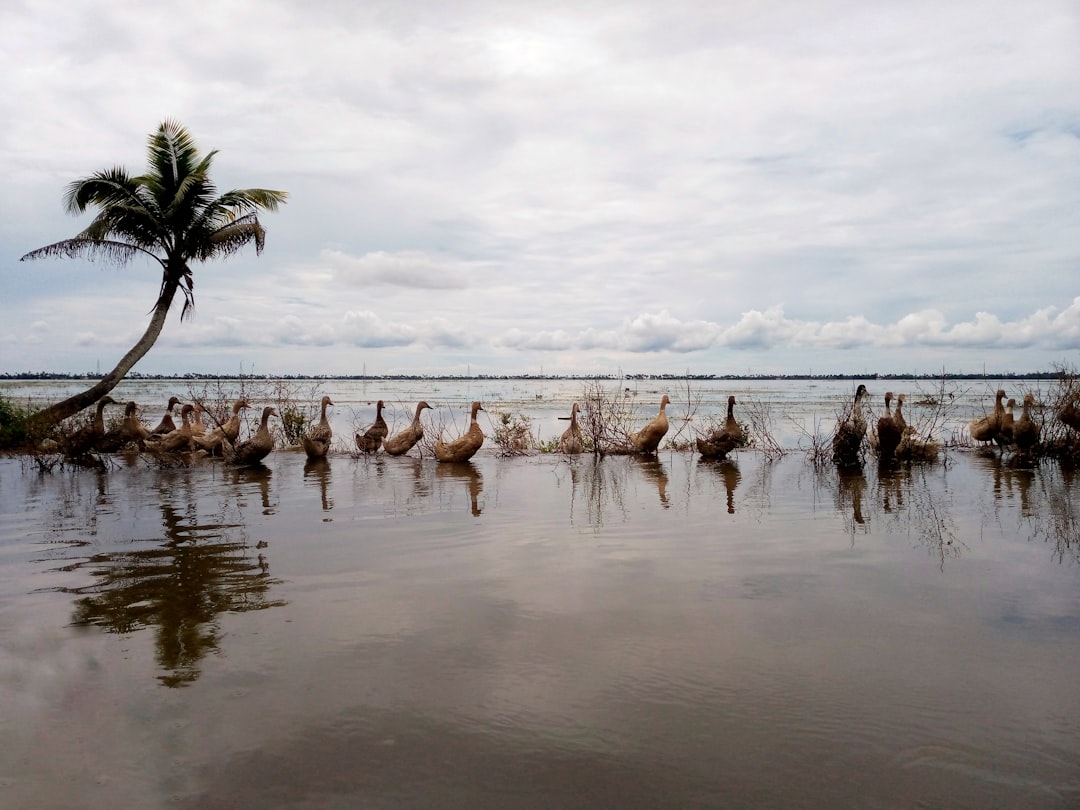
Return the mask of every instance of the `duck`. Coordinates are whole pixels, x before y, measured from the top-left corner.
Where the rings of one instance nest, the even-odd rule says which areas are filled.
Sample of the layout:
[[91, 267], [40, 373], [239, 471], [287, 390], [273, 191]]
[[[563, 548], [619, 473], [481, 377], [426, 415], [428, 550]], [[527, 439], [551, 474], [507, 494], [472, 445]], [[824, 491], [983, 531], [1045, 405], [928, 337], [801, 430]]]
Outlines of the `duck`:
[[325, 457], [330, 447], [332, 436], [332, 430], [326, 415], [327, 407], [334, 404], [329, 396], [324, 395], [321, 400], [321, 412], [320, 421], [308, 430], [302, 438], [302, 443], [307, 457], [312, 460]]
[[259, 427], [253, 436], [246, 440], [235, 445], [231, 452], [227, 451], [226, 457], [229, 462], [237, 466], [245, 466], [257, 464], [263, 460], [274, 448], [274, 441], [269, 429], [268, 423], [270, 416], [278, 416], [276, 409], [271, 406], [266, 406], [263, 410]]
[[574, 402], [571, 409], [570, 425], [563, 433], [560, 438], [559, 445], [559, 451], [566, 454], [573, 455], [582, 453], [584, 449], [584, 445], [582, 433], [577, 420], [577, 415], [580, 409], [578, 403]]
[[133, 401], [129, 401], [125, 407], [125, 412], [123, 420], [119, 426], [113, 430], [106, 433], [99, 445], [100, 449], [106, 452], [116, 452], [130, 444], [136, 444], [140, 450], [151, 436], [151, 432], [144, 426], [138, 418], [138, 405]]
[[1074, 393], [1067, 399], [1065, 404], [1058, 410], [1057, 417], [1059, 421], [1076, 431], [1080, 431], [1080, 393]]
[[191, 432], [193, 436], [203, 436], [206, 431], [206, 426], [202, 418], [205, 409], [201, 404], [195, 403], [191, 418]]
[[833, 462], [840, 467], [851, 467], [860, 466], [860, 452], [863, 439], [866, 433], [866, 421], [863, 409], [862, 401], [868, 394], [865, 384], [859, 384], [855, 393], [850, 413], [838, 424], [832, 440]]
[[1004, 390], [998, 389], [995, 395], [995, 403], [993, 412], [969, 423], [969, 433], [973, 441], [982, 442], [992, 442], [1001, 430], [1004, 419], [1005, 411], [1002, 402], [1007, 394]]
[[637, 432], [630, 434], [630, 442], [635, 451], [645, 454], [654, 454], [669, 427], [669, 423], [665, 408], [671, 401], [666, 393], [661, 399], [658, 415]]
[[237, 399], [232, 408], [232, 414], [228, 420], [202, 436], [194, 436], [194, 444], [211, 454], [222, 454], [225, 443], [234, 444], [239, 436], [241, 419], [240, 412], [251, 406], [245, 396]]
[[994, 440], [1003, 453], [1005, 449], [1013, 444], [1013, 433], [1015, 422], [1015, 411], [1017, 404], [1015, 398], [1009, 398], [1005, 405], [1005, 409], [998, 432], [994, 435]]
[[372, 425], [362, 434], [356, 434], [355, 439], [358, 449], [365, 453], [372, 453], [377, 452], [388, 433], [388, 426], [382, 416], [384, 402], [380, 399], [376, 405], [376, 418]]
[[893, 412], [893, 420], [902, 435], [908, 425], [902, 411], [903, 405], [906, 400], [906, 395], [902, 393], [897, 396], [895, 408]]
[[147, 441], [146, 449], [152, 452], [163, 452], [172, 453], [189, 451], [193, 449], [193, 437], [191, 429], [191, 416], [195, 409], [194, 405], [187, 403], [181, 407], [181, 426], [175, 430], [161, 437], [155, 441]]
[[484, 409], [479, 401], [474, 401], [471, 405], [471, 415], [468, 429], [457, 439], [448, 443], [442, 442], [441, 438], [435, 442], [434, 451], [437, 461], [453, 463], [467, 461], [480, 449], [485, 437], [477, 421], [477, 412]]
[[1013, 428], [1013, 439], [1018, 457], [1030, 458], [1039, 441], [1041, 430], [1039, 425], [1031, 419], [1030, 410], [1035, 403], [1035, 397], [1029, 392], [1024, 395], [1021, 416], [1015, 422]]
[[111, 404], [120, 404], [110, 396], [106, 395], [97, 401], [94, 415], [90, 421], [61, 443], [68, 457], [78, 457], [95, 450], [105, 435], [104, 422], [104, 408]]
[[392, 437], [384, 440], [383, 447], [387, 454], [393, 456], [405, 455], [424, 435], [424, 428], [420, 418], [422, 409], [432, 409], [426, 401], [420, 401], [416, 407], [413, 420], [407, 427]]
[[885, 395], [885, 415], [878, 420], [877, 427], [877, 446], [880, 459], [887, 460], [894, 456], [903, 436], [903, 431], [895, 421], [891, 407], [893, 392], [889, 391]]
[[177, 429], [172, 413], [175, 406], [181, 404], [181, 400], [177, 396], [173, 396], [169, 399], [165, 413], [159, 423], [150, 433], [157, 435], [164, 435]]
[[733, 395], [729, 395], [725, 423], [723, 429], [711, 433], [705, 438], [698, 437], [696, 443], [699, 452], [704, 459], [715, 460], [723, 460], [731, 450], [744, 444], [745, 438], [743, 430], [734, 416], [733, 410], [737, 400]]
[[936, 461], [941, 446], [935, 441], [919, 438], [916, 429], [910, 425], [904, 427], [903, 435], [896, 449], [896, 457], [902, 461], [911, 462], [932, 462]]

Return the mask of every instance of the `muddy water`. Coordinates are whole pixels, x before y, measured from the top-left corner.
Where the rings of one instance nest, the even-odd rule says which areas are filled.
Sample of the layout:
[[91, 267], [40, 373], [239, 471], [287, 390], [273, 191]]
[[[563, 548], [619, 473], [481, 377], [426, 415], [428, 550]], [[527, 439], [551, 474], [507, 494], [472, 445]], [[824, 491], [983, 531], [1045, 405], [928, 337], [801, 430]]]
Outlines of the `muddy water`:
[[1077, 479], [1052, 463], [1021, 471], [974, 453], [950, 455], [949, 465], [892, 474], [816, 472], [797, 454], [772, 463], [751, 452], [723, 464], [705, 464], [689, 454], [662, 454], [658, 461], [482, 457], [458, 467], [409, 458], [336, 458], [312, 467], [298, 454], [278, 451], [261, 470], [237, 471], [212, 463], [165, 471], [138, 461], [104, 472], [66, 470], [42, 476], [16, 459], [0, 461], [0, 805], [13, 808], [454, 807], [1076, 807], [1080, 802], [1080, 534]]

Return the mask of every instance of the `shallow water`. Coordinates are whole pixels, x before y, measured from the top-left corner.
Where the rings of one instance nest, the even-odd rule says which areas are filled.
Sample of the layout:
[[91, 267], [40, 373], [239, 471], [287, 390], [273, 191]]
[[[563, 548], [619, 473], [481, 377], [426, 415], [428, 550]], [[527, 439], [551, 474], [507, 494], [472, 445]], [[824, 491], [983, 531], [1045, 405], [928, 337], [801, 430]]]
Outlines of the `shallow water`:
[[309, 466], [301, 454], [277, 451], [262, 469], [234, 471], [212, 461], [184, 469], [160, 469], [137, 460], [106, 472], [69, 469], [42, 476], [18, 459], [0, 460], [0, 804], [23, 808], [428, 807], [1076, 807], [1080, 802], [1080, 532], [1076, 478], [1053, 463], [1022, 471], [975, 453], [951, 453], [948, 465], [890, 473], [815, 472], [798, 453], [771, 462], [752, 452], [712, 465], [688, 453], [662, 453], [658, 460], [480, 456], [466, 465], [439, 465], [427, 459], [337, 457]]
[[[118, 402], [137, 401], [148, 426], [156, 426], [171, 395], [190, 402], [196, 396], [211, 404], [218, 397], [231, 403], [242, 390], [251, 397], [253, 408], [247, 412], [248, 423], [255, 426], [263, 404], [281, 405], [282, 400], [315, 413], [322, 394], [331, 394], [335, 405], [328, 413], [339, 451], [353, 450], [352, 435], [374, 421], [376, 400], [386, 402], [385, 418], [394, 433], [411, 421], [417, 401], [426, 400], [433, 408], [422, 416], [429, 432], [445, 429], [447, 436], [457, 436], [468, 423], [469, 403], [479, 399], [485, 408], [478, 419], [487, 436], [493, 436], [502, 413], [527, 416], [538, 441], [554, 441], [565, 429], [573, 401], [583, 402], [591, 385], [600, 384], [607, 398], [622, 397], [621, 405], [642, 423], [656, 415], [661, 395], [668, 394], [672, 401], [666, 410], [672, 425], [669, 436], [688, 440], [711, 418], [723, 419], [729, 394], [737, 396], [736, 416], [745, 423], [755, 414], [777, 444], [785, 448], [807, 448], [816, 436], [829, 436], [839, 412], [848, 407], [857, 384], [850, 380], [661, 380], [589, 381], [565, 379], [460, 379], [269, 381], [250, 378], [244, 381], [124, 380], [111, 394]], [[1004, 386], [1008, 396], [1022, 402], [1024, 392], [1051, 384], [1037, 381], [961, 381], [941, 383], [930, 380], [867, 380], [872, 411], [880, 416], [886, 390], [907, 394], [906, 418], [921, 434], [947, 443], [966, 439], [966, 423], [991, 411], [995, 389]], [[85, 381], [0, 381], [0, 395], [25, 406], [40, 407], [86, 389]], [[942, 407], [919, 405], [929, 397], [941, 401]], [[118, 406], [106, 412], [118, 420], [123, 411]], [[490, 440], [481, 453], [494, 452]]]

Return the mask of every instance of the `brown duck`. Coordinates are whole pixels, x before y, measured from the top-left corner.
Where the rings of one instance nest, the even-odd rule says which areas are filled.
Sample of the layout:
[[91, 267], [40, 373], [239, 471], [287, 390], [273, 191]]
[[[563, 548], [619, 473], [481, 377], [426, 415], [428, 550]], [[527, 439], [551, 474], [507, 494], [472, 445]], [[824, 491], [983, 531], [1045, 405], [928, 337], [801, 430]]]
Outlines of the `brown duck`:
[[97, 402], [95, 412], [90, 421], [71, 436], [61, 443], [66, 454], [71, 457], [81, 456], [96, 449], [105, 434], [103, 413], [106, 406], [110, 404], [119, 404], [111, 397], [107, 395]]
[[99, 446], [105, 452], [116, 452], [129, 445], [135, 445], [141, 450], [152, 434], [141, 422], [138, 417], [138, 405], [133, 401], [129, 401], [125, 407], [125, 414], [123, 420], [119, 426], [105, 435]]
[[447, 443], [442, 442], [441, 437], [434, 446], [434, 452], [439, 462], [460, 462], [469, 460], [479, 449], [483, 443], [485, 437], [477, 421], [477, 414], [479, 410], [483, 410], [481, 403], [477, 401], [472, 403], [471, 410], [470, 424], [464, 434], [454, 441]]
[[148, 441], [145, 448], [152, 452], [165, 452], [169, 453], [182, 452], [187, 452], [193, 449], [193, 439], [191, 427], [191, 416], [195, 408], [190, 404], [184, 404], [181, 409], [181, 426], [175, 430], [163, 436], [158, 441]]
[[877, 438], [879, 455], [881, 459], [885, 460], [895, 457], [896, 450], [903, 438], [903, 430], [895, 420], [891, 407], [893, 392], [885, 393], [885, 415], [879, 418], [877, 425]]
[[1004, 423], [1005, 411], [1002, 402], [1006, 395], [1004, 390], [999, 389], [996, 393], [994, 409], [992, 413], [969, 423], [969, 434], [974, 441], [983, 442], [993, 441], [1000, 432]]
[[833, 461], [837, 466], [844, 467], [861, 466], [860, 450], [866, 433], [867, 425], [862, 403], [868, 392], [864, 384], [859, 384], [854, 395], [851, 412], [838, 424], [832, 440]]
[[237, 444], [231, 452], [227, 448], [225, 451], [227, 460], [231, 463], [238, 466], [244, 466], [258, 464], [274, 449], [274, 441], [268, 425], [269, 417], [278, 415], [274, 407], [268, 406], [264, 407], [259, 427], [251, 438]]
[[302, 438], [302, 443], [308, 458], [312, 460], [325, 457], [330, 447], [332, 436], [332, 430], [326, 415], [327, 407], [334, 404], [329, 396], [324, 395], [321, 400], [321, 412], [320, 421], [312, 427], [308, 431]]
[[745, 439], [743, 430], [734, 416], [733, 410], [737, 400], [733, 395], [729, 395], [728, 400], [727, 413], [723, 429], [713, 432], [704, 438], [698, 437], [696, 442], [699, 452], [704, 459], [717, 460], [723, 459], [733, 449], [743, 444]]
[[180, 399], [173, 395], [169, 400], [167, 406], [166, 411], [158, 425], [150, 432], [156, 435], [164, 435], [177, 429], [172, 415], [174, 407], [180, 404]]
[[665, 409], [670, 402], [669, 396], [665, 394], [661, 400], [658, 415], [640, 430], [630, 435], [631, 446], [639, 453], [651, 454], [655, 453], [662, 439], [668, 430], [669, 424]]
[[362, 434], [355, 434], [356, 445], [361, 452], [368, 453], [373, 453], [377, 452], [388, 434], [388, 427], [382, 415], [384, 402], [380, 399], [376, 405], [376, 418], [373, 424]]
[[583, 435], [577, 420], [577, 415], [580, 409], [578, 403], [573, 403], [570, 420], [571, 422], [569, 427], [563, 433], [560, 438], [559, 447], [560, 452], [573, 455], [582, 453], [584, 449]]
[[386, 453], [392, 456], [399, 456], [408, 452], [424, 436], [424, 427], [420, 420], [421, 411], [426, 408], [431, 409], [426, 401], [422, 401], [417, 404], [413, 420], [407, 427], [392, 437], [384, 440], [383, 447]]
[[1057, 413], [1058, 420], [1074, 430], [1080, 431], [1080, 392], [1070, 396]]
[[239, 436], [241, 421], [240, 412], [244, 409], [249, 408], [250, 404], [245, 397], [240, 397], [233, 405], [232, 414], [228, 420], [204, 435], [194, 437], [195, 445], [211, 454], [223, 454], [223, 446], [227, 443], [231, 445], [235, 443]]
[[1035, 398], [1030, 392], [1024, 395], [1021, 417], [1015, 421], [1013, 429], [1013, 439], [1018, 455], [1024, 457], [1030, 457], [1039, 441], [1041, 430], [1039, 425], [1032, 420], [1029, 409], [1035, 404]]

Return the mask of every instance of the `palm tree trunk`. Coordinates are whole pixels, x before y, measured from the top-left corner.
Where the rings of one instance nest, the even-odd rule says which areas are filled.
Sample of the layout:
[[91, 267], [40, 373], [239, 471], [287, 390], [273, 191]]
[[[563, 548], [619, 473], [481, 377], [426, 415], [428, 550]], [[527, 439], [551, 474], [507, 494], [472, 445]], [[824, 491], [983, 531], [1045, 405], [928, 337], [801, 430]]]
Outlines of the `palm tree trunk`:
[[152, 347], [161, 333], [170, 307], [178, 288], [178, 282], [167, 281], [155, 306], [148, 327], [140, 339], [123, 357], [114, 369], [89, 389], [50, 406], [34, 414], [33, 419], [38, 425], [46, 426], [55, 424], [89, 407], [111, 391]]

